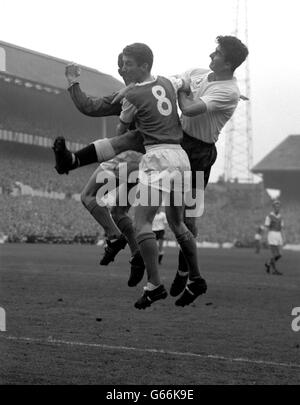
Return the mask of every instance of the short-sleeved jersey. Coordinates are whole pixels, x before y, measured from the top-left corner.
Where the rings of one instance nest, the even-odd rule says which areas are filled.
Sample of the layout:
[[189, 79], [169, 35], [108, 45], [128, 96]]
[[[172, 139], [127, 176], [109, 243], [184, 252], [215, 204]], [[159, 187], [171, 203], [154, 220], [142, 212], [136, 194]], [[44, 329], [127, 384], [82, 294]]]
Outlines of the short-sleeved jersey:
[[272, 212], [266, 217], [265, 222], [265, 226], [268, 227], [269, 231], [275, 231], [280, 232], [282, 229], [284, 225], [283, 220], [280, 214], [277, 215], [273, 212]]
[[135, 120], [136, 126], [143, 136], [145, 146], [159, 144], [179, 144], [182, 138], [182, 131], [180, 121], [177, 110], [177, 97], [173, 83], [168, 79], [159, 75], [155, 80], [138, 84], [128, 92], [123, 102], [123, 108], [120, 119], [123, 123], [128, 124]]
[[190, 78], [193, 97], [195, 100], [200, 99], [206, 104], [207, 110], [205, 113], [192, 117], [188, 117], [184, 115], [181, 116], [183, 130], [190, 136], [207, 143], [215, 143], [218, 139], [220, 133], [227, 122], [232, 116], [238, 104], [240, 96], [240, 92], [235, 78], [230, 80], [218, 81], [211, 81], [209, 76], [213, 73], [204, 69], [193, 69], [184, 73], [182, 77], [186, 79]]

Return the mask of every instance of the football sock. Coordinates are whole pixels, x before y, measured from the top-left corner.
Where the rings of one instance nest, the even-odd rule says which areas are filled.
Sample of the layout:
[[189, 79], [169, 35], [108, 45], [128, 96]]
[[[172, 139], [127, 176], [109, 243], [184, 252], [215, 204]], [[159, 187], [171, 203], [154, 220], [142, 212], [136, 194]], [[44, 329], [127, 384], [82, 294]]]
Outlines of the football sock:
[[76, 158], [76, 162], [73, 162], [74, 167], [80, 167], [88, 165], [94, 163], [99, 162], [99, 163], [107, 161], [116, 156], [116, 153], [110, 142], [110, 140], [106, 138], [98, 140], [88, 145], [82, 149], [78, 151], [73, 154]]
[[275, 263], [275, 258], [272, 258], [270, 261], [270, 265], [273, 269], [273, 270], [277, 271]]
[[82, 149], [74, 153], [73, 156], [75, 156], [76, 160], [77, 168], [78, 166], [80, 167], [88, 165], [97, 162], [97, 155], [95, 146], [93, 143], [88, 145]]
[[152, 291], [159, 287], [161, 285], [155, 285], [149, 282], [147, 282], [147, 284], [144, 288], [144, 290], [151, 291]]
[[196, 242], [194, 237], [190, 231], [187, 231], [182, 234], [176, 237], [179, 244], [183, 254], [188, 264], [189, 270], [189, 280], [193, 280], [197, 279], [201, 277], [199, 269], [198, 261], [197, 252]]
[[276, 263], [278, 260], [281, 260], [279, 259], [283, 256], [281, 255], [277, 255], [274, 259]]
[[159, 257], [158, 260], [159, 264], [161, 264], [164, 254], [163, 253], [159, 253]]
[[118, 228], [126, 238], [130, 249], [132, 254], [133, 255], [139, 251], [139, 247], [136, 239], [136, 235], [131, 218], [129, 216], [125, 215], [119, 219], [116, 223], [118, 227]]
[[109, 139], [105, 138], [104, 139], [98, 140], [94, 142], [93, 143], [96, 152], [97, 158], [97, 160], [99, 163], [107, 161], [111, 159], [116, 156], [116, 152], [111, 144]]
[[117, 238], [121, 237], [121, 233], [119, 229], [115, 223], [107, 207], [100, 207], [97, 203], [96, 199], [93, 199], [90, 203], [85, 205], [86, 208], [91, 214], [94, 218], [103, 228], [108, 239]]
[[147, 232], [138, 234], [136, 238], [139, 246], [140, 251], [146, 267], [148, 277], [148, 281], [155, 285], [160, 285], [160, 280], [158, 270], [158, 249], [156, 240], [154, 232]]
[[183, 254], [181, 249], [179, 250], [178, 261], [178, 270], [185, 273], [189, 271], [189, 267], [187, 261], [185, 259], [184, 254]]

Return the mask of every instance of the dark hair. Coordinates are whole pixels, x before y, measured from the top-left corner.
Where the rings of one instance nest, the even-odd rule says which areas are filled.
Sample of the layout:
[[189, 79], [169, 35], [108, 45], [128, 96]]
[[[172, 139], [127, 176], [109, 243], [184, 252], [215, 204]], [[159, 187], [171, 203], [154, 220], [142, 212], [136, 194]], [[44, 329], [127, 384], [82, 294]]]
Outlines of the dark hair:
[[153, 64], [153, 55], [152, 51], [146, 44], [140, 43], [135, 43], [125, 47], [123, 50], [123, 54], [130, 57], [134, 58], [138, 65], [139, 66], [140, 66], [145, 63], [147, 63], [149, 72], [150, 72]]
[[217, 42], [221, 47], [225, 54], [225, 61], [230, 63], [232, 67], [232, 72], [243, 63], [247, 57], [249, 52], [247, 46], [242, 43], [237, 37], [231, 36], [218, 36], [216, 39]]
[[123, 53], [120, 53], [118, 56], [118, 65], [119, 69], [122, 69], [123, 63]]

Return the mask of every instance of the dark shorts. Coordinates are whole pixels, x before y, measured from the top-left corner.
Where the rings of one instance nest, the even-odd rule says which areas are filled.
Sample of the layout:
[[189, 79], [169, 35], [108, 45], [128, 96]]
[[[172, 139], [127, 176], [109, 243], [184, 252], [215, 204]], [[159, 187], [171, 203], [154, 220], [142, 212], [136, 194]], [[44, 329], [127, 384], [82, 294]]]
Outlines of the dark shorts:
[[154, 232], [156, 236], [156, 240], [163, 239], [164, 239], [165, 230], [160, 230], [156, 231], [152, 231]]
[[211, 168], [215, 162], [217, 157], [217, 150], [215, 144], [206, 143], [202, 141], [192, 137], [183, 132], [183, 139], [181, 143], [182, 148], [185, 150], [189, 158], [191, 166], [192, 178], [192, 187], [196, 189], [196, 171], [204, 171], [204, 188], [206, 187], [210, 176]]

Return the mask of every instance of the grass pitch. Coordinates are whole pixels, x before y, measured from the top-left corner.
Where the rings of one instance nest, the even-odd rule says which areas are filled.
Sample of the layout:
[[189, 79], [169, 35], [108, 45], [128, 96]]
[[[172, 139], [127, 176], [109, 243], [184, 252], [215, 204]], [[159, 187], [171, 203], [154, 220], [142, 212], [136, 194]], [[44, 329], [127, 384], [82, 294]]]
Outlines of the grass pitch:
[[[208, 291], [191, 306], [180, 309], [174, 305], [175, 299], [169, 296], [166, 300], [154, 303], [152, 307], [144, 311], [137, 310], [132, 306], [142, 292], [143, 283], [135, 288], [127, 288], [129, 250], [122, 251], [113, 264], [105, 268], [97, 265], [103, 249], [95, 246], [81, 246], [8, 244], [0, 247], [1, 260], [0, 277], [0, 306], [6, 310], [7, 332], [0, 332], [0, 384], [180, 384], [300, 384], [300, 334], [292, 331], [292, 309], [300, 306], [300, 253], [286, 251], [279, 266], [284, 276], [270, 276], [264, 272], [264, 262], [268, 255], [267, 250], [256, 256], [252, 250], [237, 249], [231, 250], [198, 249], [203, 274], [208, 283]], [[167, 248], [161, 269], [163, 283], [169, 288], [176, 270], [177, 249]]]

